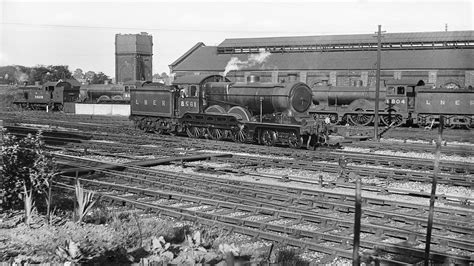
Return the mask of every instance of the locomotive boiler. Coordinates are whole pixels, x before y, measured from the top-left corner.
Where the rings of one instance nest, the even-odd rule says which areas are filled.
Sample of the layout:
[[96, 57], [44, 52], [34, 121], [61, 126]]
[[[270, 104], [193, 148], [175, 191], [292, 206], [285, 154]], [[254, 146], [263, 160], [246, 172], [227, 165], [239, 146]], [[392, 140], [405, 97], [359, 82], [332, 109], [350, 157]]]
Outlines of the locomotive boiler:
[[[350, 106], [355, 100], [363, 99], [369, 101], [375, 101], [375, 87], [349, 87], [327, 86], [316, 86], [312, 88], [313, 96], [313, 103], [319, 105], [323, 104], [332, 105], [345, 105]], [[381, 102], [384, 102], [385, 97], [386, 93], [386, 87], [381, 87], [380, 90], [379, 98]]]
[[228, 110], [233, 107], [241, 107], [248, 111], [248, 116], [253, 117], [256, 121], [261, 116], [269, 117], [282, 116], [299, 118], [298, 117], [307, 115], [307, 111], [311, 105], [311, 90], [306, 84], [301, 82], [287, 83], [259, 83], [254, 76], [250, 76], [248, 83], [235, 83], [225, 82], [215, 83], [211, 82], [205, 84], [203, 94], [207, 101], [207, 105], [212, 109], [217, 105]]

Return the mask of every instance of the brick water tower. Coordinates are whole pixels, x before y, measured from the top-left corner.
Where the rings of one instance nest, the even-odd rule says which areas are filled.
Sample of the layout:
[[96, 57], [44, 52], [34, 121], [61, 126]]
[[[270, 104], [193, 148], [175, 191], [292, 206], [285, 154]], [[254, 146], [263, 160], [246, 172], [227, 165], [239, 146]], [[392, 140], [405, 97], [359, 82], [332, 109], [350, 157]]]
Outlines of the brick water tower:
[[115, 39], [115, 53], [116, 57], [115, 68], [115, 72], [116, 82], [118, 83], [130, 81], [152, 81], [152, 67], [153, 45], [152, 36], [145, 32], [138, 34], [116, 34]]

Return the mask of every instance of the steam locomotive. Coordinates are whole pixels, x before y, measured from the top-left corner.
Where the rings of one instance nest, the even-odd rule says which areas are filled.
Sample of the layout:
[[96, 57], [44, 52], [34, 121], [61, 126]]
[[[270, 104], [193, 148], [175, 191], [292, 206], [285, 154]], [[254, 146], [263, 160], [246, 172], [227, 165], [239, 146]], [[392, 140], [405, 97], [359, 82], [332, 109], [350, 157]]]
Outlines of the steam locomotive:
[[57, 82], [48, 82], [43, 85], [34, 85], [19, 87], [13, 101], [14, 106], [21, 109], [30, 110], [46, 110], [44, 109], [62, 111], [66, 102], [74, 102], [78, 101], [80, 92], [78, 85], [68, 80], [60, 80]]
[[[397, 126], [404, 124], [411, 124], [423, 126], [429, 125], [439, 120], [439, 114], [445, 114], [445, 125], [452, 127], [472, 127], [474, 120], [474, 93], [473, 89], [455, 90], [434, 89], [430, 86], [426, 86], [423, 81], [397, 80], [386, 81], [380, 89], [379, 106], [379, 124]], [[312, 99], [314, 104], [308, 112], [318, 119], [329, 117], [332, 123], [348, 123], [359, 126], [364, 126], [374, 123], [375, 97], [375, 88], [359, 86], [348, 87], [328, 86], [313, 86], [312, 91]]]
[[309, 148], [328, 142], [329, 135], [335, 129], [323, 121], [316, 121], [309, 115], [308, 110], [311, 105], [312, 94], [311, 89], [303, 82], [281, 83], [260, 83], [258, 77], [250, 76], [246, 83], [233, 83], [219, 75], [197, 75], [183, 77], [175, 81], [172, 87], [157, 83], [145, 82], [131, 90], [131, 113], [130, 117], [138, 128], [159, 133], [181, 133], [193, 138], [205, 137], [217, 140], [230, 139], [236, 142], [254, 142], [268, 146], [279, 145], [299, 148], [305, 145]]
[[134, 88], [135, 83], [129, 82], [131, 83], [119, 84], [89, 84], [80, 86], [81, 96], [81, 102], [88, 103], [105, 103], [128, 104], [130, 101], [130, 88]]

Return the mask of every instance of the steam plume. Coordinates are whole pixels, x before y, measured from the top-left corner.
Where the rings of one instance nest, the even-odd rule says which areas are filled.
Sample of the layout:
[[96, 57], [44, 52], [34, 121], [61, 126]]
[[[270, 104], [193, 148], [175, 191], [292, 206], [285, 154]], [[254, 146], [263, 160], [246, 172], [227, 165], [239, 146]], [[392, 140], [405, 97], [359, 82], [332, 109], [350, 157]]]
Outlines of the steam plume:
[[224, 71], [223, 75], [226, 76], [229, 72], [233, 70], [236, 71], [245, 68], [252, 67], [256, 65], [264, 63], [268, 58], [271, 54], [272, 53], [265, 51], [263, 51], [258, 54], [254, 54], [250, 55], [246, 61], [242, 61], [238, 58], [236, 57], [232, 57], [227, 64]]

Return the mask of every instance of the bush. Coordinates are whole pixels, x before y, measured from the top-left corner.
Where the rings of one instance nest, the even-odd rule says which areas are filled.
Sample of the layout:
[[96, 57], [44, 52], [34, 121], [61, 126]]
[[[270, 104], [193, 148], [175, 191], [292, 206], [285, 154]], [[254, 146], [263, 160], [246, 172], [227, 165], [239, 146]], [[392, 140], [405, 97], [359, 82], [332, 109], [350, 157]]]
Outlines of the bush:
[[5, 209], [18, 209], [23, 207], [24, 191], [24, 185], [27, 191], [32, 191], [33, 199], [42, 194], [47, 194], [51, 181], [55, 174], [55, 167], [52, 160], [52, 156], [44, 151], [44, 143], [40, 132], [33, 136], [29, 134], [27, 137], [21, 139], [9, 134], [5, 134], [2, 149], [2, 155], [3, 163], [1, 171], [2, 176], [0, 192], [2, 196], [2, 207]]

